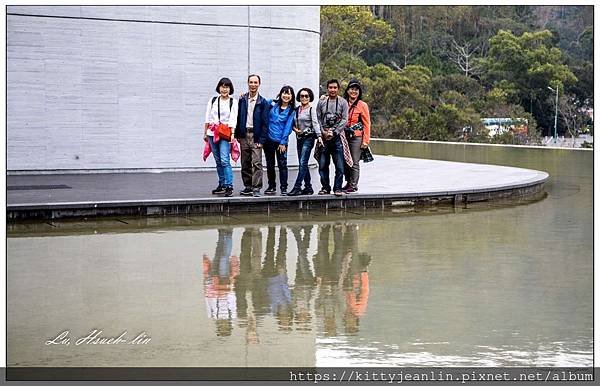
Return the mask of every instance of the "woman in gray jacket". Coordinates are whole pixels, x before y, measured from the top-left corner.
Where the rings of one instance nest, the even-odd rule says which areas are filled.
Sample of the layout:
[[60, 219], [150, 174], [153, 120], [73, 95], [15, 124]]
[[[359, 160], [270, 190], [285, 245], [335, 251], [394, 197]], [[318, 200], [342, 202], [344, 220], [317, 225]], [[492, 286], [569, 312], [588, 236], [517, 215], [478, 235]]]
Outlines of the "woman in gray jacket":
[[[288, 194], [289, 196], [306, 195], [312, 195], [314, 191], [311, 184], [311, 177], [308, 168], [308, 163], [311, 151], [314, 146], [315, 138], [321, 146], [322, 145], [321, 132], [320, 126], [317, 117], [316, 109], [309, 104], [314, 101], [314, 94], [312, 90], [308, 88], [301, 88], [297, 95], [297, 101], [301, 103], [296, 110], [293, 129], [297, 136], [297, 147], [299, 163], [299, 169], [297, 178], [293, 188]], [[301, 188], [304, 181], [304, 189]]]

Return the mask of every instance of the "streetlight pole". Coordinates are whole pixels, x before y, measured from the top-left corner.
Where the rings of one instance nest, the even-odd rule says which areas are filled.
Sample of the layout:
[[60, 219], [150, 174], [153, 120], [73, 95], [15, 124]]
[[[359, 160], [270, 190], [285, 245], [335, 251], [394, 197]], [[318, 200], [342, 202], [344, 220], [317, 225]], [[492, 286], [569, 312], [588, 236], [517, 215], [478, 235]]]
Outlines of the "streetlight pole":
[[556, 93], [555, 106], [555, 110], [554, 129], [554, 141], [556, 144], [557, 140], [557, 124], [558, 104], [558, 97], [559, 87], [557, 86], [556, 90], [553, 89], [552, 87], [548, 86], [548, 90], [549, 89], [554, 92], [555, 91]]

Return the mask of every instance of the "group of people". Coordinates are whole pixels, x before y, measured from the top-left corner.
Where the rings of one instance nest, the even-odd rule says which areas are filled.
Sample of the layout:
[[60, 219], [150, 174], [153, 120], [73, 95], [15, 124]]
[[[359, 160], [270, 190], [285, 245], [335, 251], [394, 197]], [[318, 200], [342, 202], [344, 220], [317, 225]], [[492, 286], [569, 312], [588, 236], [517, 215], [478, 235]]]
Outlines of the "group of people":
[[[358, 333], [360, 320], [366, 314], [369, 296], [369, 277], [368, 268], [371, 262], [371, 255], [359, 251], [359, 225], [355, 223], [344, 223], [339, 222], [314, 225], [291, 225], [271, 226], [261, 229], [253, 226], [245, 227], [241, 236], [239, 257], [233, 254], [234, 229], [229, 227], [219, 227], [214, 258], [205, 253], [202, 258], [206, 311], [209, 318], [215, 321], [217, 336], [230, 336], [237, 319], [239, 327], [246, 326], [246, 338], [248, 343], [258, 343], [258, 320], [267, 315], [274, 316], [280, 331], [290, 332], [294, 329], [302, 333], [318, 329], [328, 336], [336, 336], [341, 326], [346, 334]], [[295, 251], [292, 257], [288, 246], [291, 239], [296, 241]], [[296, 262], [294, 273], [287, 271], [293, 267], [289, 262], [290, 255]], [[309, 251], [317, 251], [311, 259]], [[265, 231], [267, 243], [263, 243]]]
[[[316, 97], [310, 88], [301, 88], [296, 95], [292, 86], [284, 85], [274, 100], [268, 99], [259, 94], [261, 79], [259, 75], [253, 74], [248, 77], [248, 92], [243, 94], [237, 101], [234, 97], [234, 86], [229, 78], [220, 79], [215, 89], [218, 95], [209, 100], [206, 111], [204, 138], [207, 143], [207, 149], [214, 154], [219, 183], [211, 194], [223, 194], [227, 197], [233, 196], [233, 175], [230, 159], [239, 141], [239, 154], [241, 161], [241, 175], [244, 186], [240, 195], [259, 197], [263, 188], [262, 165], [262, 152], [266, 157], [268, 186], [262, 193], [272, 195], [277, 194], [275, 163], [279, 171], [279, 186], [281, 195], [314, 195], [308, 164], [313, 147], [318, 162], [321, 187], [317, 194], [324, 195], [332, 193], [337, 196], [357, 192], [360, 173], [361, 152], [368, 147], [370, 136], [370, 117], [368, 105], [362, 100], [362, 86], [356, 79], [350, 80], [343, 96], [339, 96], [340, 82], [334, 78], [327, 82], [327, 95], [319, 99], [316, 106], [311, 106]], [[288, 139], [292, 132], [296, 134], [299, 165], [298, 175], [292, 188], [288, 193], [288, 170], [287, 165]], [[330, 181], [330, 165], [332, 159], [335, 169], [333, 187]]]

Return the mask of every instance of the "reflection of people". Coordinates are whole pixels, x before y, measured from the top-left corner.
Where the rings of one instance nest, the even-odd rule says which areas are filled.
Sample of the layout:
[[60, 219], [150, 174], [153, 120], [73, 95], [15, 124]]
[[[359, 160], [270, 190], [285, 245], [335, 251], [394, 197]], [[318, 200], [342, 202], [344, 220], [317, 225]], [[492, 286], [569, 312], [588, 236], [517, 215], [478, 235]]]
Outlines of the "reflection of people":
[[292, 291], [292, 297], [294, 305], [294, 320], [297, 325], [297, 329], [301, 331], [312, 331], [311, 303], [313, 296], [315, 278], [313, 273], [307, 256], [310, 243], [313, 226], [303, 226], [301, 227], [292, 227], [291, 229], [297, 244], [298, 256], [296, 270], [294, 287]]
[[[259, 339], [257, 328], [257, 314], [266, 307], [266, 303], [265, 299], [266, 295], [261, 275], [262, 245], [262, 233], [258, 228], [248, 227], [244, 229], [241, 240], [240, 265], [240, 272], [236, 279], [235, 290], [238, 308], [238, 316], [242, 321], [241, 326], [246, 328], [246, 341], [249, 343], [258, 343]], [[244, 324], [242, 319], [246, 319]]]
[[236, 298], [234, 292], [234, 279], [239, 273], [239, 259], [235, 256], [231, 256], [232, 246], [232, 229], [219, 229], [216, 249], [214, 258], [212, 262], [206, 254], [203, 257], [204, 290], [207, 313], [210, 318], [216, 320], [217, 336], [227, 336], [231, 335], [232, 328], [232, 320], [237, 318]]
[[[317, 252], [315, 256], [314, 261], [317, 288], [317, 295], [315, 306], [317, 315], [322, 318], [324, 331], [326, 335], [331, 336], [337, 335], [337, 321], [342, 313], [341, 304], [343, 303], [341, 299], [341, 293], [344, 267], [348, 265], [343, 260], [343, 251], [342, 224], [336, 224], [335, 226], [327, 225], [322, 226], [318, 237]], [[329, 251], [329, 241], [332, 228], [333, 228], [334, 249], [332, 254]]]
[[371, 259], [370, 255], [363, 253], [358, 253], [358, 225], [354, 224], [349, 224], [344, 236], [350, 258], [349, 272], [345, 279], [344, 286], [344, 291], [346, 303], [346, 311], [344, 317], [344, 324], [346, 333], [351, 334], [358, 332], [359, 320], [366, 312], [368, 302], [369, 290], [369, 278], [367, 268], [370, 263]]
[[275, 256], [275, 227], [268, 227], [267, 243], [265, 256], [265, 260], [263, 266], [263, 274], [266, 279], [267, 287], [267, 293], [269, 300], [270, 309], [278, 321], [279, 329], [287, 331], [291, 331], [292, 311], [292, 303], [291, 294], [288, 283], [286, 264], [287, 242], [287, 228], [281, 225], [279, 235], [279, 240], [277, 249], [277, 253]]
[[[358, 253], [358, 225], [354, 224], [344, 225], [335, 223], [334, 227], [327, 225], [322, 226], [320, 230], [316, 254], [314, 259], [317, 290], [316, 312], [323, 320], [324, 331], [326, 335], [333, 336], [337, 334], [337, 327], [338, 321], [342, 321], [346, 333], [351, 334], [358, 332], [359, 319], [365, 314], [368, 300], [369, 286], [367, 267], [370, 262], [370, 256]], [[333, 253], [329, 253], [329, 240], [333, 228]], [[342, 312], [342, 305], [346, 307]]]

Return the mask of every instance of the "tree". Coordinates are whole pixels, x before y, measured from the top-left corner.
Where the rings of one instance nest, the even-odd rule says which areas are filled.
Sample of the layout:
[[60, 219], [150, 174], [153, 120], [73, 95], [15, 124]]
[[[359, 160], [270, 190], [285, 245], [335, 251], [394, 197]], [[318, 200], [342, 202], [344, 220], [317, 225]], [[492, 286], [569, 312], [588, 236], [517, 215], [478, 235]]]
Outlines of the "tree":
[[452, 51], [450, 51], [449, 56], [450, 61], [457, 65], [460, 70], [464, 73], [465, 77], [468, 77], [481, 74], [481, 69], [477, 62], [477, 57], [473, 56], [481, 49], [478, 46], [472, 47], [470, 41], [460, 45], [453, 38], [452, 45]]
[[367, 6], [326, 6], [321, 8], [321, 63], [322, 69], [321, 73], [322, 79], [337, 78], [343, 81], [351, 74], [364, 71], [366, 66], [364, 59], [361, 55], [367, 50], [382, 47], [390, 43], [394, 32], [391, 26], [383, 20], [375, 18]]
[[488, 86], [497, 86], [502, 82], [516, 90], [517, 103], [525, 106], [538, 122], [542, 122], [546, 127], [550, 127], [549, 113], [552, 109], [547, 100], [548, 93], [547, 86], [563, 88], [576, 82], [577, 78], [564, 62], [561, 50], [551, 45], [552, 39], [552, 33], [547, 30], [536, 32], [525, 32], [520, 36], [516, 36], [510, 31], [500, 30], [495, 36], [490, 39], [490, 48], [488, 57], [481, 61], [486, 72], [484, 78]]
[[[566, 130], [571, 138], [577, 138], [583, 131], [589, 119], [577, 104], [577, 96], [570, 94], [568, 95], [561, 95], [559, 98], [559, 115], [565, 125]], [[575, 146], [575, 141], [573, 141], [573, 146]]]

